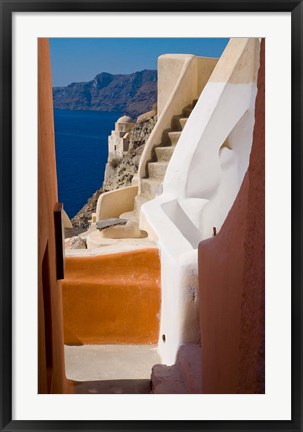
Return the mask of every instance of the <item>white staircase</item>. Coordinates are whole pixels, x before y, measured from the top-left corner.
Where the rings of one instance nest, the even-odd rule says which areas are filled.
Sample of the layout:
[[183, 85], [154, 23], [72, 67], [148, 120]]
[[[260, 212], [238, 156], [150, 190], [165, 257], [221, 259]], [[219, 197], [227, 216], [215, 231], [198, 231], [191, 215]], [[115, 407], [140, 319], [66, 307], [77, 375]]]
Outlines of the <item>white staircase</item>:
[[163, 132], [162, 138], [162, 142], [154, 148], [153, 157], [151, 161], [147, 165], [147, 177], [141, 180], [141, 194], [135, 198], [135, 210], [138, 212], [143, 201], [141, 196], [145, 198], [145, 201], [151, 200], [162, 192], [162, 184], [168, 164], [175, 149], [187, 120], [191, 113], [197, 101], [195, 99], [192, 104], [184, 108], [181, 114], [173, 117], [171, 123], [171, 129]]
[[180, 115], [172, 116], [171, 129], [164, 131], [162, 135], [162, 142], [154, 147], [152, 160], [147, 163], [146, 176], [145, 178], [141, 179], [141, 193], [135, 197], [135, 202], [134, 211], [132, 212], [123, 213], [120, 217], [135, 221], [139, 220], [140, 207], [146, 202], [154, 198], [162, 193], [162, 185], [169, 162], [175, 149], [184, 127], [197, 101], [196, 99], [191, 104], [185, 107]]

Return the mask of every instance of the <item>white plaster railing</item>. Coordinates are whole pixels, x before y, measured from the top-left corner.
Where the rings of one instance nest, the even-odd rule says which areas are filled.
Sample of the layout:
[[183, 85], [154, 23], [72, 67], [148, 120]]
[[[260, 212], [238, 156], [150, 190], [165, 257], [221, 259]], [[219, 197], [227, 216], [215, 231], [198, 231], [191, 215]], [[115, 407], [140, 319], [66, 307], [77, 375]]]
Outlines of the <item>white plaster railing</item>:
[[240, 38], [242, 39], [231, 39], [213, 72], [185, 126], [168, 166], [164, 180], [162, 195], [141, 206], [140, 227], [148, 232], [151, 238], [158, 239], [161, 252], [162, 303], [161, 310], [161, 326], [159, 340], [159, 348], [163, 361], [168, 364], [174, 363], [178, 348], [183, 343], [199, 341], [199, 322], [197, 302], [198, 295], [197, 264], [197, 246], [199, 242], [212, 236], [214, 227], [219, 231], [236, 197], [248, 166], [253, 133], [255, 101], [257, 90], [256, 81], [259, 64], [259, 39]]

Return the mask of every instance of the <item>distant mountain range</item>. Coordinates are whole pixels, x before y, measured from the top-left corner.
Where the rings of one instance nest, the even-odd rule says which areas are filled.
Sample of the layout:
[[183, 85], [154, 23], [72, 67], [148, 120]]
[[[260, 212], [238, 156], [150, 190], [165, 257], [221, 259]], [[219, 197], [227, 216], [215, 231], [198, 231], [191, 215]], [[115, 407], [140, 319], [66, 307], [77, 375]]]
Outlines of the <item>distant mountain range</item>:
[[149, 111], [152, 105], [156, 103], [157, 95], [157, 71], [153, 70], [144, 70], [130, 74], [120, 74], [114, 75], [103, 72], [97, 75], [92, 81], [86, 82], [72, 83], [65, 87], [53, 87], [53, 93], [54, 107], [57, 108], [75, 110], [89, 110], [119, 112], [124, 113], [134, 118], [143, 113]]

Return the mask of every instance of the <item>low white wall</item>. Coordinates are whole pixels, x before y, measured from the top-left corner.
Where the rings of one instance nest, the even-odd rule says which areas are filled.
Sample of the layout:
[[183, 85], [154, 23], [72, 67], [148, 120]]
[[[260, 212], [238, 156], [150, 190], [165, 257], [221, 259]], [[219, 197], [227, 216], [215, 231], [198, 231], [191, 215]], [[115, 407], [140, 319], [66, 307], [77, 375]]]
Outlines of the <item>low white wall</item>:
[[100, 195], [98, 199], [96, 211], [96, 220], [99, 221], [108, 218], [115, 217], [119, 217], [122, 213], [134, 210], [134, 199], [138, 192], [138, 186], [130, 186], [128, 187], [122, 188], [107, 192]]
[[[196, 249], [199, 242], [212, 236], [214, 227], [219, 231], [236, 197], [248, 166], [253, 133], [257, 73], [259, 66], [259, 52], [260, 44], [258, 39], [231, 39], [213, 72], [186, 124], [167, 169], [163, 185], [163, 195], [141, 206], [140, 227], [147, 231], [152, 238], [158, 238], [161, 251], [162, 286], [161, 322], [159, 342], [159, 349], [163, 361], [168, 364], [173, 364], [179, 347], [182, 343], [199, 341], [199, 320], [197, 303], [198, 293], [197, 266], [197, 256]], [[165, 333], [165, 343], [161, 337]]]

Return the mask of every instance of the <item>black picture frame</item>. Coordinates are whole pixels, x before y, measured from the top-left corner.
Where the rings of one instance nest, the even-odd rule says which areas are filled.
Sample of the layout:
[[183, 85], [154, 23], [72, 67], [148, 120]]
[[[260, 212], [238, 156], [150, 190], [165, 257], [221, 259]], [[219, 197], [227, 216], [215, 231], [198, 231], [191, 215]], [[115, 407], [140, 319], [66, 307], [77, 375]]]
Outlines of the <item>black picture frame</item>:
[[[46, 430], [63, 431], [124, 430], [135, 431], [139, 430], [158, 431], [174, 430], [181, 431], [197, 430], [210, 431], [271, 431], [275, 430], [286, 431], [302, 431], [303, 404], [302, 397], [302, 275], [301, 265], [302, 261], [302, 109], [303, 72], [302, 39], [303, 8], [302, 1], [292, 0], [216, 0], [162, 1], [128, 0], [46, 1], [42, 0], [18, 1], [0, 0], [1, 27], [1, 85], [0, 89], [1, 117], [0, 129], [1, 133], [0, 159], [1, 167], [0, 258], [1, 289], [0, 293], [1, 323], [0, 342], [1, 346], [0, 393], [1, 413], [1, 431], [27, 431]], [[286, 421], [132, 421], [12, 421], [12, 245], [12, 71], [12, 17], [14, 12], [94, 12], [92, 11], [131, 12], [193, 12], [197, 11], [216, 12], [291, 12], [292, 38], [291, 44], [292, 88], [292, 130], [291, 134], [292, 146], [292, 229], [292, 377], [292, 420]]]

